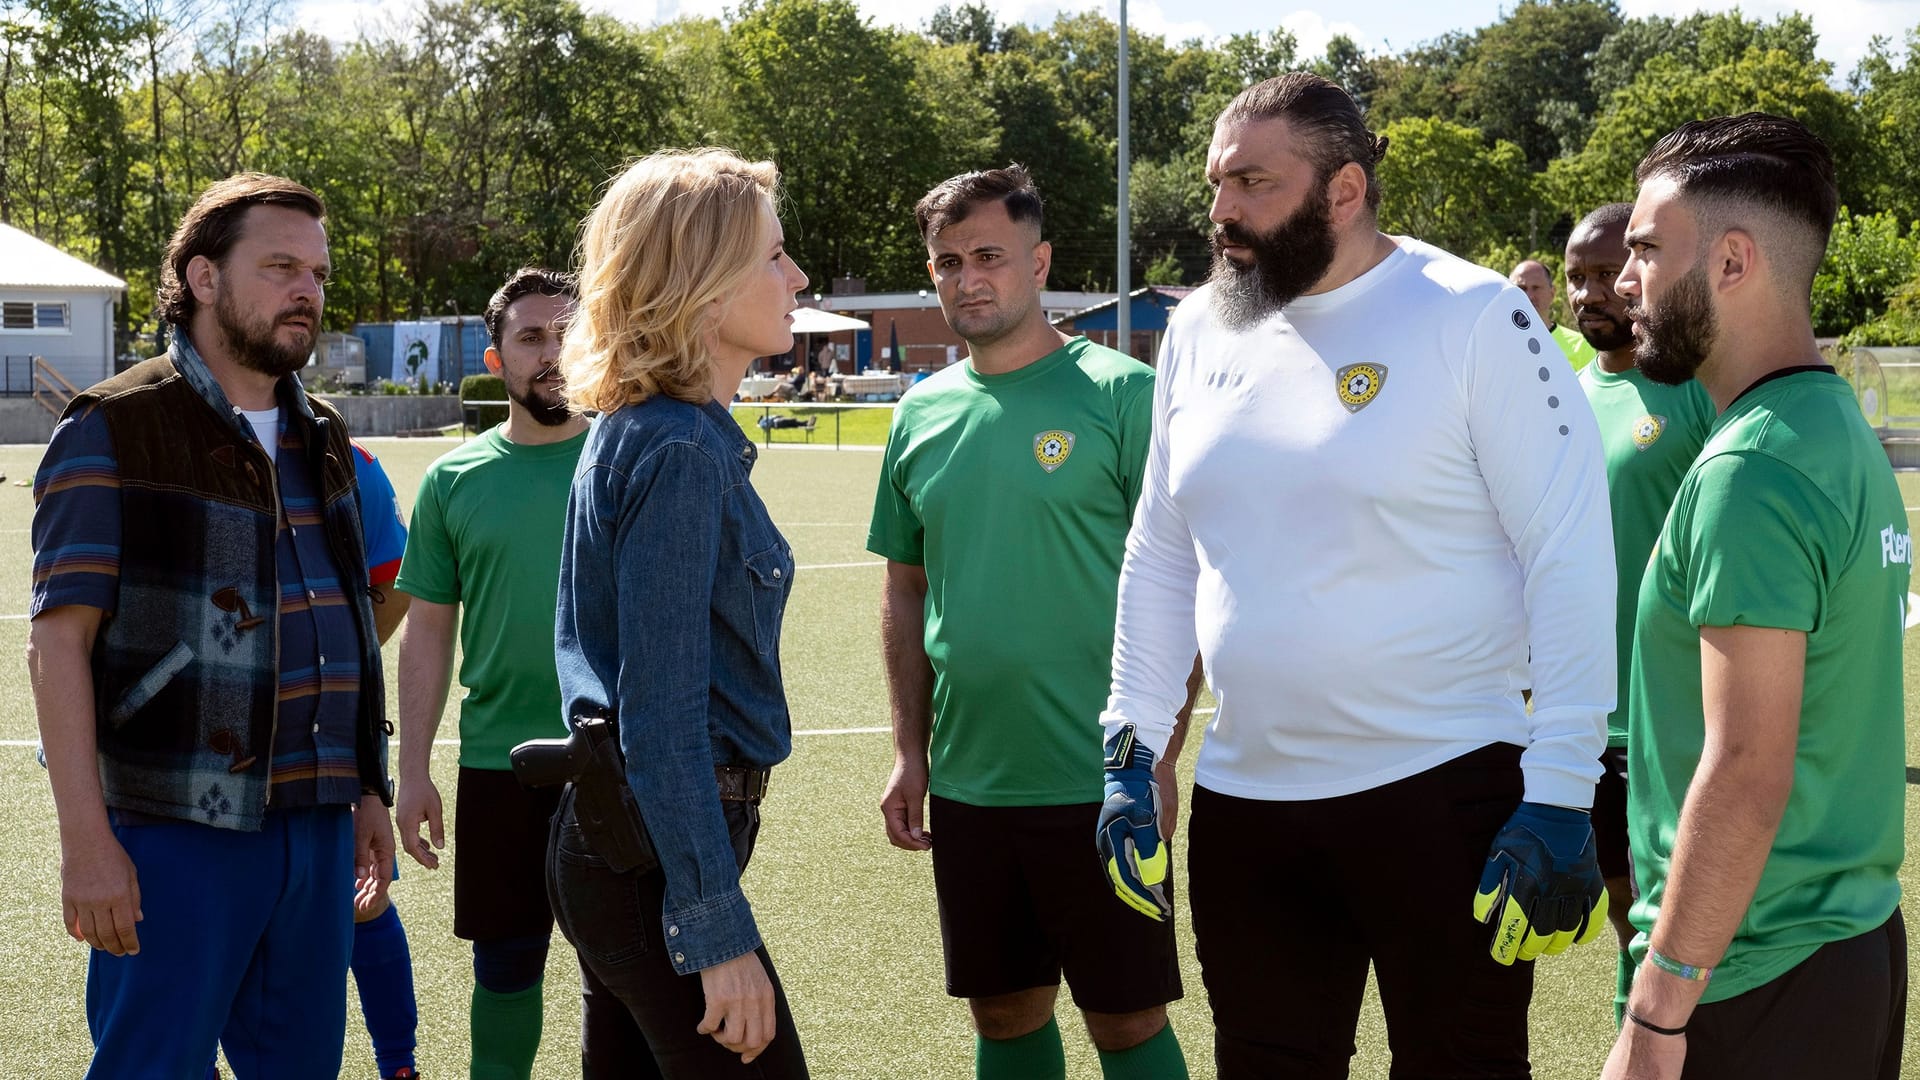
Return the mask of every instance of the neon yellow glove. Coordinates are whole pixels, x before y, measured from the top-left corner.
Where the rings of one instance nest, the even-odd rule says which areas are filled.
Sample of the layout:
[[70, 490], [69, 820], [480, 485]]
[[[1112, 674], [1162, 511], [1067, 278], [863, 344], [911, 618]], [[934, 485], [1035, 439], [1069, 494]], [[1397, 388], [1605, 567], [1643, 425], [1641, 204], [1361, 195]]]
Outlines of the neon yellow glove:
[[1490, 950], [1494, 959], [1503, 965], [1565, 950], [1571, 944], [1585, 944], [1599, 935], [1607, 920], [1608, 893], [1597, 865], [1595, 842], [1588, 812], [1523, 801], [1494, 839], [1474, 902], [1474, 918], [1496, 926]]

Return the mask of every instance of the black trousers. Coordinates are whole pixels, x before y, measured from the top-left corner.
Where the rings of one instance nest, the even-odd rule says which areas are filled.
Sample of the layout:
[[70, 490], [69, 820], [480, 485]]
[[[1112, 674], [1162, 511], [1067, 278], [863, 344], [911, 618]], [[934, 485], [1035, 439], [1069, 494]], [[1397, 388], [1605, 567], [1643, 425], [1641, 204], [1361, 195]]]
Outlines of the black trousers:
[[1319, 800], [1283, 802], [1237, 798], [1195, 786], [1190, 815], [1188, 893], [1203, 980], [1215, 1022], [1215, 1054], [1220, 1080], [1346, 1078], [1370, 963], [1375, 971], [1387, 1022], [1394, 1080], [1529, 1078], [1527, 1014], [1534, 976], [1530, 962], [1503, 967], [1490, 957], [1491, 930], [1472, 918], [1472, 902], [1491, 842], [1521, 800], [1520, 748], [1494, 743], [1407, 779], [1360, 793]]
[[[676, 974], [670, 961], [662, 924], [666, 874], [657, 868], [616, 873], [594, 852], [575, 821], [570, 787], [555, 815], [548, 857], [548, 882], [557, 924], [579, 953], [587, 995], [610, 994], [624, 1004], [643, 1033], [660, 1076], [672, 1080], [715, 1080], [728, 1079], [803, 1080], [809, 1073], [781, 981], [764, 946], [756, 951], [774, 987], [776, 1018], [776, 1037], [750, 1065], [696, 1028], [707, 1010], [700, 976]], [[760, 822], [757, 805], [726, 801], [725, 808], [737, 864], [744, 870], [752, 851]], [[583, 1056], [606, 1059], [590, 1045], [583, 1047]], [[597, 1033], [589, 1025], [582, 1037], [590, 1044]]]
[[1897, 908], [1885, 924], [1868, 933], [1819, 947], [1809, 958], [1771, 982], [1730, 999], [1698, 1006], [1688, 1020], [1684, 1080], [1899, 1080], [1907, 1006], [1907, 941], [1901, 911]]

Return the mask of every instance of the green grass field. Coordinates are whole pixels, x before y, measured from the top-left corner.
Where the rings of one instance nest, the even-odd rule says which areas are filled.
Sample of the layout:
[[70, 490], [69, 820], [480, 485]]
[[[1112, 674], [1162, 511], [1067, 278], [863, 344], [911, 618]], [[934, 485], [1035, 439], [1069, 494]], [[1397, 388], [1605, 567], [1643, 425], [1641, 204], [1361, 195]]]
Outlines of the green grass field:
[[[971, 1076], [971, 1040], [964, 1008], [942, 993], [940, 949], [928, 860], [887, 846], [876, 807], [891, 759], [885, 703], [877, 623], [880, 564], [863, 549], [866, 518], [880, 459], [875, 453], [792, 452], [776, 449], [761, 456], [754, 480], [794, 547], [800, 570], [788, 615], [783, 653], [796, 735], [793, 758], [778, 770], [746, 888], [788, 989], [814, 1074], [827, 1079], [960, 1078]], [[88, 1038], [82, 1010], [86, 948], [67, 939], [59, 925], [57, 838], [48, 786], [28, 744], [35, 730], [24, 666], [16, 660], [0, 670], [0, 864], [0, 1046], [0, 1076], [77, 1077], [88, 1059]], [[409, 862], [393, 891], [410, 933], [421, 1014], [419, 1058], [427, 1077], [458, 1077], [466, 1071], [470, 952], [451, 933], [451, 870], [427, 871]], [[1535, 1075], [1545, 1080], [1596, 1076], [1611, 1041], [1612, 949], [1603, 941], [1541, 962], [1532, 1016]], [[0, 576], [16, 599], [0, 606], [0, 652], [19, 658], [27, 636], [30, 490], [0, 485], [0, 528], [13, 542], [0, 547]], [[535, 1072], [540, 1078], [578, 1075], [577, 977], [571, 953], [557, 937], [548, 972], [546, 1036]], [[1213, 1077], [1209, 1021], [1185, 912], [1178, 915], [1188, 997], [1172, 1009], [1195, 1077]], [[448, 440], [373, 440], [407, 503], [426, 464], [453, 444]], [[1362, 1019], [1352, 1076], [1385, 1077], [1389, 1058], [1378, 1003], [1370, 1000]], [[1070, 1006], [1062, 1010], [1070, 1076], [1092, 1080], [1099, 1072]], [[372, 1077], [372, 1062], [355, 1004], [350, 1014], [346, 1077]], [[11, 482], [30, 478], [40, 448], [0, 447], [0, 470]], [[454, 747], [435, 752], [436, 777], [452, 811]], [[1454, 903], [1467, 918], [1469, 897], [1420, 897], [1417, 882], [1397, 882], [1413, 902]], [[1920, 1046], [1908, 1025], [1908, 1071], [1920, 1076]], [[1920, 507], [1920, 477], [1902, 475], [1907, 504]], [[1920, 763], [1915, 724], [1909, 724], [1908, 762]], [[1914, 837], [1916, 789], [1908, 789], [1908, 836]], [[1912, 655], [1907, 668], [1910, 703], [1919, 698]], [[1920, 883], [1911, 863], [1904, 879], [1910, 890]], [[182, 972], [182, 992], [192, 992], [192, 973]], [[442, 733], [456, 727], [451, 708]]]

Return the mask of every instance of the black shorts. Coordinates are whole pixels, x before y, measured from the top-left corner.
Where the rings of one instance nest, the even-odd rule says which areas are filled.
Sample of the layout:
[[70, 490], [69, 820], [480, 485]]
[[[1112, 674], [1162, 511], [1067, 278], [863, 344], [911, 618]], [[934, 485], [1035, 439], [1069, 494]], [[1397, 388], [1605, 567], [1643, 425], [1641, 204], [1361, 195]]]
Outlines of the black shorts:
[[553, 923], [545, 882], [545, 862], [550, 823], [562, 790], [559, 786], [532, 790], [522, 786], [511, 771], [459, 768], [454, 821], [454, 933], [463, 940], [488, 941], [550, 934]]
[[949, 995], [964, 998], [990, 997], [1059, 983], [1064, 973], [1075, 1004], [1085, 1012], [1119, 1014], [1143, 1011], [1181, 998], [1182, 990], [1172, 920], [1155, 922], [1117, 898], [1093, 846], [1100, 804], [985, 808], [933, 796], [930, 800], [933, 864]]
[[1738, 996], [1697, 1007], [1687, 1022], [1686, 1080], [1899, 1080], [1907, 1007], [1908, 949], [1902, 914], [1898, 908], [1882, 926], [1856, 937], [1822, 945], [1810, 957], [1772, 981]]
[[1353, 794], [1314, 800], [1272, 801], [1234, 797], [1196, 785], [1188, 818], [1188, 894], [1202, 974], [1215, 1024], [1215, 1057], [1219, 1080], [1347, 1078], [1369, 970], [1376, 975], [1396, 1077], [1468, 1076], [1512, 1080], [1528, 1077], [1528, 1012], [1534, 964], [1499, 965], [1489, 954], [1493, 931], [1471, 917], [1472, 902], [1493, 838], [1521, 802], [1520, 747], [1496, 742], [1405, 779]]
[[[1627, 752], [1624, 747], [1608, 747], [1601, 756], [1602, 774], [1595, 788], [1591, 819], [1596, 839], [1598, 866], [1604, 878], [1632, 878], [1628, 830], [1628, 797]], [[1612, 897], [1612, 903], [1627, 903], [1628, 897]]]

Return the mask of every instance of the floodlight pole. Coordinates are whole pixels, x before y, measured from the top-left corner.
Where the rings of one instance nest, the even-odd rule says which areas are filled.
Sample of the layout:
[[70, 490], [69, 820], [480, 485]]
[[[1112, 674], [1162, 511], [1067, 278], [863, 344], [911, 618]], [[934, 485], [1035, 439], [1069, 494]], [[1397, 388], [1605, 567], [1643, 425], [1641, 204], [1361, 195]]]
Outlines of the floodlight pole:
[[1118, 0], [1119, 16], [1118, 79], [1117, 117], [1118, 121], [1117, 271], [1116, 276], [1118, 294], [1116, 308], [1117, 348], [1131, 357], [1130, 292], [1130, 156], [1129, 135], [1130, 119], [1127, 0]]

